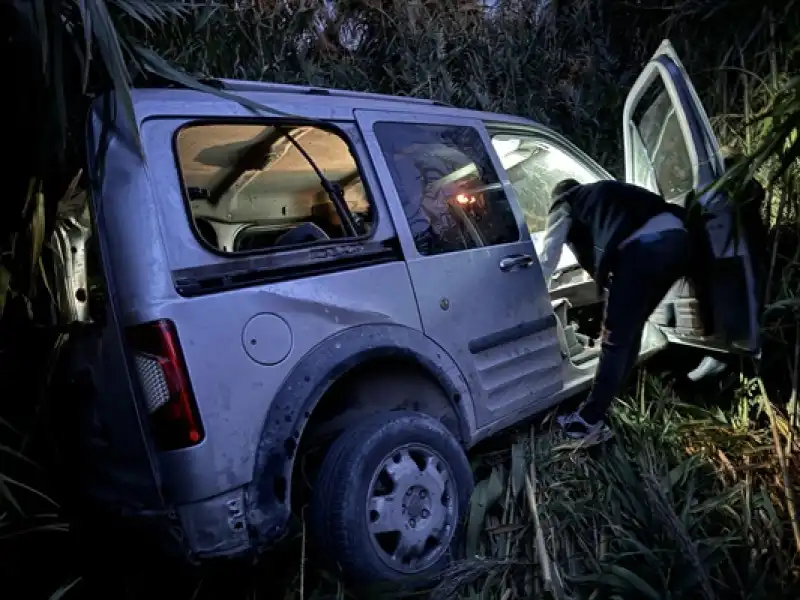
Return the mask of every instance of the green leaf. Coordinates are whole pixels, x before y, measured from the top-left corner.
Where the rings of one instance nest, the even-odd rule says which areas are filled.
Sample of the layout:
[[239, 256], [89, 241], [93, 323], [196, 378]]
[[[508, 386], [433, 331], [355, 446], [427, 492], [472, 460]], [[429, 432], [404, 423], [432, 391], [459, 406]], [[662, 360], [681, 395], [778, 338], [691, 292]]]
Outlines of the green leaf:
[[50, 596], [48, 600], [60, 600], [63, 598], [74, 588], [82, 581], [82, 577], [79, 577], [74, 580], [68, 584], [63, 585]]
[[91, 61], [93, 56], [92, 45], [92, 32], [93, 28], [92, 19], [92, 13], [86, 8], [86, 0], [79, 0], [79, 9], [83, 26], [83, 31], [84, 53], [83, 60], [82, 89], [85, 94], [88, 87]]
[[[630, 591], [634, 590], [638, 593], [633, 597], [640, 598], [648, 598], [651, 600], [662, 600], [662, 596], [643, 579], [631, 571], [619, 565], [610, 565], [608, 568], [610, 573], [613, 577], [608, 579], [612, 586], [622, 591]], [[628, 598], [628, 593], [623, 595]], [[601, 575], [600, 580], [604, 579]], [[628, 588], [622, 583], [627, 584]]]
[[500, 464], [494, 468], [488, 478], [481, 481], [476, 485], [470, 500], [470, 510], [466, 538], [466, 554], [468, 559], [472, 559], [477, 555], [480, 544], [480, 535], [483, 529], [487, 511], [502, 497], [505, 485], [505, 468]]
[[209, 6], [204, 6], [201, 11], [199, 16], [196, 21], [195, 28], [195, 32], [199, 32], [203, 30], [208, 24], [212, 17], [219, 11], [221, 7], [217, 5], [213, 5]]
[[24, 512], [22, 508], [14, 496], [9, 488], [6, 484], [7, 477], [0, 475], [0, 498], [5, 498], [8, 503], [15, 509], [18, 514], [22, 515]]
[[45, 199], [40, 185], [35, 195], [33, 213], [30, 220], [31, 253], [29, 269], [29, 286], [28, 297], [32, 298], [35, 290], [36, 276], [45, 236]]
[[131, 76], [128, 69], [116, 27], [108, 11], [106, 0], [83, 0], [88, 12], [91, 16], [90, 21], [93, 27], [92, 36], [96, 42], [99, 52], [99, 56], [112, 82], [117, 101], [122, 109], [123, 122], [129, 128], [130, 140], [141, 157], [142, 149], [131, 94]]
[[170, 17], [178, 17], [183, 18], [190, 12], [191, 7], [178, 2], [165, 0], [111, 0], [112, 4], [118, 8], [127, 16], [137, 22], [145, 28], [148, 33], [152, 34], [154, 32], [152, 25], [164, 22]]
[[48, 22], [48, 6], [53, 6], [46, 0], [36, 0], [31, 4], [35, 15], [35, 30], [41, 45], [42, 74], [47, 78], [49, 74], [48, 61], [50, 54], [50, 40]]
[[695, 457], [691, 456], [677, 466], [670, 470], [667, 477], [666, 486], [669, 489], [678, 487], [685, 482], [690, 472], [695, 466]]
[[38, 466], [32, 460], [17, 450], [3, 444], [0, 444], [0, 454], [6, 454], [14, 457], [27, 463], [33, 466]]
[[14, 485], [14, 486], [27, 491], [44, 500], [52, 505], [57, 507], [59, 505], [47, 495], [26, 484], [1, 473], [0, 474], [0, 492], [22, 515], [23, 513], [22, 509], [13, 496], [10, 491], [8, 484]]
[[500, 535], [512, 533], [525, 529], [526, 525], [518, 523], [511, 523], [507, 524], [502, 524], [492, 527], [488, 527], [485, 532], [492, 535]]
[[170, 80], [195, 90], [205, 92], [235, 102], [257, 114], [264, 113], [282, 116], [292, 116], [288, 113], [268, 107], [244, 96], [217, 89], [201, 82], [182, 71], [174, 67], [153, 51], [139, 45], [133, 45], [132, 50], [146, 70], [162, 78]]
[[526, 445], [523, 441], [518, 441], [511, 446], [511, 468], [510, 475], [513, 497], [516, 499], [524, 488], [525, 475], [528, 467], [525, 453]]
[[4, 266], [0, 264], [0, 318], [2, 318], [4, 311], [6, 299], [10, 289], [11, 277], [10, 271]]

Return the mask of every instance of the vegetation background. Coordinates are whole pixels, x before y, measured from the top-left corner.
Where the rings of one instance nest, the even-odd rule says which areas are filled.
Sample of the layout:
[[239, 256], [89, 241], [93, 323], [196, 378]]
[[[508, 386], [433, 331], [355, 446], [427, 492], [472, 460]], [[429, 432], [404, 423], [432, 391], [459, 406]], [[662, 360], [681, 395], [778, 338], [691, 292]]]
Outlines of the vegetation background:
[[[756, 173], [769, 192], [764, 216], [770, 220], [770, 271], [763, 360], [711, 386], [689, 389], [678, 379], [642, 373], [617, 413], [618, 445], [604, 454], [579, 456], [554, 446], [544, 430], [511, 433], [473, 457], [479, 482], [471, 507], [466, 562], [456, 565], [433, 593], [435, 597], [528, 598], [800, 598], [798, 567], [800, 537], [795, 500], [798, 493], [797, 388], [800, 359], [798, 344], [798, 164], [800, 12], [794, 1], [694, 0], [498, 0], [494, 2], [398, 0], [200, 2], [141, 0], [10, 0], [0, 4], [0, 59], [7, 83], [0, 132], [9, 149], [1, 167], [5, 189], [0, 208], [0, 556], [0, 596], [7, 598], [87, 597], [87, 560], [77, 554], [62, 506], [71, 477], [69, 463], [53, 444], [53, 409], [70, 410], [49, 380], [70, 330], [55, 318], [48, 283], [49, 240], [60, 202], [70, 201], [83, 161], [83, 122], [89, 100], [111, 86], [123, 93], [132, 85], [176, 80], [197, 86], [195, 77], [227, 77], [314, 85], [435, 98], [455, 105], [525, 115], [559, 130], [621, 177], [621, 112], [628, 89], [662, 38], [670, 38], [688, 70], [723, 143], [752, 157], [735, 174]], [[170, 598], [298, 598], [345, 597], [347, 593], [332, 576], [312, 568], [301, 526], [285, 552], [250, 570], [208, 574], [181, 587]], [[106, 582], [105, 597], [163, 597], [166, 588], [142, 577], [124, 577], [125, 562], [118, 547], [107, 552], [119, 556], [120, 572]]]

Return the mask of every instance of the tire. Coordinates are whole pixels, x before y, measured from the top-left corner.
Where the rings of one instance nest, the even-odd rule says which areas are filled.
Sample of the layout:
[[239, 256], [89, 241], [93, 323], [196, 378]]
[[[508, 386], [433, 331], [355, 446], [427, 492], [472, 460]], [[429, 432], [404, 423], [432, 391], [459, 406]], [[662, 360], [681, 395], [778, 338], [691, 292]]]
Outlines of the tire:
[[[391, 582], [412, 586], [426, 583], [449, 564], [462, 546], [461, 525], [468, 512], [468, 506], [474, 483], [468, 459], [456, 438], [441, 422], [425, 414], [406, 411], [393, 411], [370, 416], [342, 434], [332, 445], [321, 466], [312, 497], [310, 526], [313, 540], [323, 556], [338, 567], [347, 581], [360, 584]], [[392, 530], [382, 533], [372, 533], [375, 526]], [[368, 505], [383, 510], [369, 510]]]

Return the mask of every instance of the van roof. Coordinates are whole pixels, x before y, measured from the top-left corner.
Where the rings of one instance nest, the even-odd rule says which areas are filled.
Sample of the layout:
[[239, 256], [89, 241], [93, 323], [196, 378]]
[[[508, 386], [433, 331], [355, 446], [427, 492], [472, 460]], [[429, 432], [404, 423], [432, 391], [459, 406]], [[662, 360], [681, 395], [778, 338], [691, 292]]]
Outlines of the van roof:
[[240, 92], [259, 92], [327, 96], [379, 101], [384, 102], [396, 102], [417, 105], [441, 106], [455, 108], [447, 103], [435, 100], [398, 95], [397, 96], [367, 92], [345, 90], [341, 89], [299, 85], [229, 79], [215, 79], [212, 84], [219, 82], [221, 88], [229, 91]]
[[[280, 106], [285, 106], [295, 100], [304, 105], [313, 97], [325, 98], [325, 105], [331, 108], [332, 112], [360, 110], [412, 111], [421, 114], [451, 115], [482, 120], [530, 126], [538, 124], [526, 118], [505, 114], [458, 108], [437, 100], [310, 86], [229, 79], [201, 80], [205, 85], [269, 106], [273, 102]], [[225, 112], [233, 116], [253, 115], [248, 109], [242, 107], [234, 108], [232, 100], [212, 95], [165, 81], [163, 86], [137, 88], [133, 90], [133, 101], [137, 108], [137, 116], [140, 121], [150, 116], [160, 114], [176, 114], [177, 103], [185, 110], [187, 103], [202, 102], [229, 106]]]

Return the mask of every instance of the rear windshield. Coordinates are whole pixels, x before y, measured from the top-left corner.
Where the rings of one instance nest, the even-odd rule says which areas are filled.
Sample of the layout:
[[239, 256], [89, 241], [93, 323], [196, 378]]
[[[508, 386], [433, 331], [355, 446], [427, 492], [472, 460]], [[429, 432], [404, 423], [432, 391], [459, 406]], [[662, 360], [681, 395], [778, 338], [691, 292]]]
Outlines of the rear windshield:
[[325, 177], [342, 188], [347, 216], [355, 226], [356, 237], [368, 236], [372, 230], [374, 212], [365, 192], [357, 163], [345, 139], [338, 132], [313, 126], [278, 126], [259, 124], [204, 124], [189, 125], [180, 130], [176, 140], [177, 154], [193, 227], [201, 242], [218, 252], [235, 254], [270, 251], [290, 247], [324, 243], [351, 237], [343, 225], [341, 212], [323, 188], [320, 178], [310, 162], [289, 138], [287, 134], [305, 151]]

